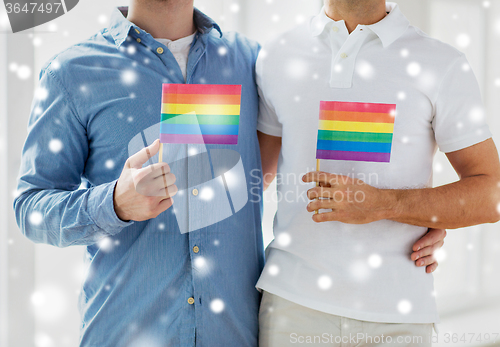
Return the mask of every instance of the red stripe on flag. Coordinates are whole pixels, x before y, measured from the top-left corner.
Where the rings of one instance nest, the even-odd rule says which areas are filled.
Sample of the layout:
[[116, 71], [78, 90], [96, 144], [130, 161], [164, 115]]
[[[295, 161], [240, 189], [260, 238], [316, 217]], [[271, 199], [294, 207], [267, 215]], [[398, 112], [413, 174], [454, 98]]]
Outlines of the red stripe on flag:
[[320, 110], [327, 111], [359, 112], [382, 113], [394, 113], [396, 110], [396, 105], [394, 104], [363, 103], [351, 102], [324, 101], [323, 101], [320, 101]]
[[162, 84], [162, 90], [163, 94], [204, 94], [227, 95], [237, 95], [241, 94], [241, 85], [219, 85], [197, 84]]

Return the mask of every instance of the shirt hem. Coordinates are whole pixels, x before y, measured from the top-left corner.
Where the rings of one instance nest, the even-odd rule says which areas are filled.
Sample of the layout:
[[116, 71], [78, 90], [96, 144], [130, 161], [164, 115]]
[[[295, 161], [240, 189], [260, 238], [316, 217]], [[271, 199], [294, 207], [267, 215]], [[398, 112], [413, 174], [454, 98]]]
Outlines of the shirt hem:
[[260, 290], [265, 291], [311, 309], [330, 314], [357, 320], [380, 323], [395, 323], [418, 324], [431, 324], [440, 323], [438, 315], [410, 315], [406, 316], [399, 314], [386, 314], [363, 312], [356, 311], [343, 308], [308, 299], [303, 296], [288, 292], [277, 287], [268, 284], [264, 285], [257, 283], [256, 288]]
[[457, 141], [439, 146], [441, 151], [445, 153], [448, 153], [456, 151], [461, 150], [474, 145], [485, 141], [492, 137], [492, 135], [487, 126], [483, 128], [484, 129], [479, 129], [485, 132], [481, 135], [477, 135], [467, 136]]
[[272, 126], [259, 122], [258, 122], [257, 126], [257, 130], [265, 134], [272, 136], [278, 137], [282, 137], [282, 130], [280, 129], [275, 128], [277, 127]]

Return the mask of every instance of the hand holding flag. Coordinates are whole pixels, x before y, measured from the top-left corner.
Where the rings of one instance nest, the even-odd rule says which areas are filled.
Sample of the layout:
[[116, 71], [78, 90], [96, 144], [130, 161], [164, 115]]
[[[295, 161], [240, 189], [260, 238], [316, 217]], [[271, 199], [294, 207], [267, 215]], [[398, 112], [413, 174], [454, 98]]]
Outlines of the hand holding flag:
[[158, 153], [160, 143], [157, 139], [155, 142], [127, 159], [121, 174], [116, 184], [114, 192], [114, 205], [117, 216], [122, 220], [127, 221], [131, 220], [138, 221], [148, 220], [157, 216], [172, 206], [173, 202], [172, 198], [177, 192], [176, 179], [174, 174], [170, 172], [169, 164], [163, 163], [153, 164], [143, 168], [142, 166]]

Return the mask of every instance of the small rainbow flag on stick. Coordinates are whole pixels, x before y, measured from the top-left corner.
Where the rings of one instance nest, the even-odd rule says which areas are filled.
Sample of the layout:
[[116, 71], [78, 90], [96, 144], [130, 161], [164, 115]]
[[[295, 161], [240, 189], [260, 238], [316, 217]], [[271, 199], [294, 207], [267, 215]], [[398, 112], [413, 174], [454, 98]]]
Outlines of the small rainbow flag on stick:
[[321, 101], [316, 159], [359, 161], [366, 162], [390, 162], [391, 150], [396, 110], [396, 104], [361, 103]]
[[217, 144], [234, 145], [238, 143], [238, 138], [241, 92], [241, 85], [214, 85], [168, 84], [163, 84], [162, 104], [160, 132], [160, 143], [207, 144]]

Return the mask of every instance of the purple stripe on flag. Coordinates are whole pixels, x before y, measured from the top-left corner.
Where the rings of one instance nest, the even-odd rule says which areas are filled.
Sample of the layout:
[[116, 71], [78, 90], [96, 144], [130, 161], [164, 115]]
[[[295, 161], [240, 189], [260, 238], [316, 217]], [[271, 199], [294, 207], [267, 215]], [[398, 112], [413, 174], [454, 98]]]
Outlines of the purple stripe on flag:
[[390, 162], [390, 153], [366, 152], [337, 151], [325, 150], [317, 150], [316, 159], [339, 160], [356, 161], [373, 162]]
[[238, 142], [238, 135], [200, 135], [178, 134], [160, 134], [160, 143], [170, 143], [193, 144], [219, 144], [236, 145]]

